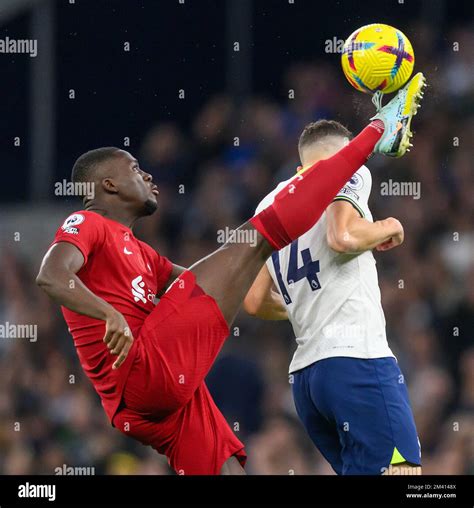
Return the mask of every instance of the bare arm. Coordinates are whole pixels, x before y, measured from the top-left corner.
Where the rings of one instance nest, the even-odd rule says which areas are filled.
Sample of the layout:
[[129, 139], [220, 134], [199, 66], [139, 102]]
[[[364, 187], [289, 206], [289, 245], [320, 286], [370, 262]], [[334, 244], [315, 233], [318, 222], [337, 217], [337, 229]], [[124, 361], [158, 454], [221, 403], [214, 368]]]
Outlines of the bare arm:
[[243, 306], [247, 313], [256, 317], [267, 320], [288, 320], [288, 314], [282, 298], [280, 294], [274, 290], [274, 284], [267, 267], [264, 265], [259, 273], [250, 289], [245, 297]]
[[51, 247], [44, 257], [36, 282], [52, 299], [61, 305], [75, 312], [106, 322], [106, 333], [103, 340], [107, 345], [112, 354], [118, 356], [112, 368], [118, 368], [124, 361], [134, 341], [128, 325], [122, 314], [115, 310], [112, 306], [89, 290], [76, 275], [84, 263], [84, 258], [80, 250], [72, 244], [65, 242], [59, 242]]
[[404, 235], [403, 227], [398, 220], [391, 217], [381, 221], [371, 222], [359, 216], [359, 214], [350, 203], [343, 201], [335, 201], [327, 209], [327, 239], [329, 247], [335, 251], [341, 253], [350, 253], [355, 254], [376, 248], [379, 250], [388, 250], [403, 243]]

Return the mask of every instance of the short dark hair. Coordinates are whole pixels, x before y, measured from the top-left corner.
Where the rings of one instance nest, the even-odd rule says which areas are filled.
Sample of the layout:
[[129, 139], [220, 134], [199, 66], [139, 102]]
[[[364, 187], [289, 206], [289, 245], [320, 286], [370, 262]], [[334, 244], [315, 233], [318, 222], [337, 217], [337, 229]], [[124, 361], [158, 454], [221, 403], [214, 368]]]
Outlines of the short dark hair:
[[337, 121], [323, 119], [307, 124], [305, 127], [299, 138], [298, 149], [301, 155], [301, 149], [327, 136], [341, 136], [350, 139], [352, 138], [352, 134], [347, 128]]
[[97, 149], [91, 150], [81, 155], [76, 161], [72, 169], [71, 178], [72, 182], [89, 182], [94, 181], [95, 174], [95, 170], [104, 162], [115, 156], [120, 149], [116, 147], [103, 147]]

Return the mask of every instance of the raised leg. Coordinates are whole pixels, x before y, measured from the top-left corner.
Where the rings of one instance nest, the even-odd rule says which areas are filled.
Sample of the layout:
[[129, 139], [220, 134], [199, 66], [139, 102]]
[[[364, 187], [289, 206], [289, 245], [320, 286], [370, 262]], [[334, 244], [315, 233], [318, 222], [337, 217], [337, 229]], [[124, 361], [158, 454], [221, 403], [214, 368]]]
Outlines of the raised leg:
[[271, 254], [273, 249], [268, 242], [248, 221], [240, 227], [235, 234], [236, 239], [239, 235], [248, 238], [248, 242], [235, 243], [231, 240], [219, 249], [189, 268], [195, 274], [197, 282], [204, 291], [215, 299], [228, 324], [232, 323], [246, 294], [266, 260]]
[[194, 265], [189, 269], [195, 274], [197, 282], [206, 293], [215, 299], [228, 324], [232, 323], [247, 292], [262, 266], [273, 250], [281, 249], [306, 232], [317, 222], [334, 197], [352, 176], [366, 161], [383, 132], [383, 124], [379, 121], [370, 124], [354, 139], [334, 156], [318, 162], [294, 178], [276, 194], [273, 203], [239, 228], [225, 245]]

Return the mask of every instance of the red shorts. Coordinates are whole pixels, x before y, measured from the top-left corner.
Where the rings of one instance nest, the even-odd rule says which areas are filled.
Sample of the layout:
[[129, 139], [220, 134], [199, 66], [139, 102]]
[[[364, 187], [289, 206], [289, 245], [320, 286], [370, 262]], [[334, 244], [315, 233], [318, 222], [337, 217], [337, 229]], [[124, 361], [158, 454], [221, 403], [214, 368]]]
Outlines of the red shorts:
[[180, 474], [194, 475], [199, 474], [218, 475], [224, 462], [234, 454], [244, 466], [246, 456], [242, 442], [236, 437], [212, 399], [204, 380], [229, 333], [229, 328], [215, 300], [204, 292], [196, 283], [194, 274], [188, 270], [178, 278], [161, 299], [159, 303], [145, 321], [137, 338], [137, 355], [125, 385], [121, 407], [113, 419], [114, 426], [124, 433], [155, 449], [168, 457], [171, 467]]

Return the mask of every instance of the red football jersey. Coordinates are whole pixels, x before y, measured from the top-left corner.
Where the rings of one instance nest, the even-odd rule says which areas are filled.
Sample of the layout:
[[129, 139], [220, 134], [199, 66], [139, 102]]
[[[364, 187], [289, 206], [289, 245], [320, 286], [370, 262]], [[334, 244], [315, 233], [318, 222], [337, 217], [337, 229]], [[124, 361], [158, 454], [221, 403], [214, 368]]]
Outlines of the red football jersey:
[[103, 339], [105, 332], [105, 322], [82, 315], [62, 307], [62, 312], [74, 341], [81, 365], [101, 398], [103, 406], [111, 422], [120, 403], [125, 382], [136, 355], [137, 341], [142, 324], [155, 306], [154, 301], [155, 295], [163, 289], [171, 274], [172, 263], [145, 243], [135, 238], [131, 229], [117, 222], [90, 211], [78, 211], [69, 216], [58, 230], [53, 243], [66, 242], [73, 244], [83, 253], [85, 263], [76, 275], [94, 294], [103, 299], [124, 315], [135, 340], [126, 360], [118, 369], [113, 370], [112, 366], [118, 356], [111, 355]]

